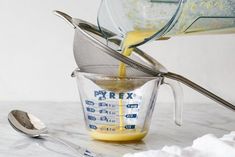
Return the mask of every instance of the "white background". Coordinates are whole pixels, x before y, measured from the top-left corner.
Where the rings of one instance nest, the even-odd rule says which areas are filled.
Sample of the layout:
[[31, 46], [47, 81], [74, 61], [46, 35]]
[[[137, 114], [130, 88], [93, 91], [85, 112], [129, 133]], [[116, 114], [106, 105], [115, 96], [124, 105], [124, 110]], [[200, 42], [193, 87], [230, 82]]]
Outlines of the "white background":
[[[52, 10], [58, 9], [66, 12], [71, 15], [91, 22], [96, 23], [96, 15], [100, 0], [16, 0], [0, 0], [0, 101], [78, 101], [79, 99], [75, 81], [70, 76], [71, 72], [76, 68], [72, 50], [73, 35], [74, 31], [68, 24], [52, 14]], [[230, 101], [235, 102], [235, 52], [235, 35], [215, 35], [211, 36], [179, 37], [171, 39], [167, 41], [153, 42], [141, 47], [148, 53], [153, 56], [170, 70], [184, 75]], [[211, 101], [183, 85], [185, 96], [185, 102], [198, 102], [203, 103]], [[164, 87], [160, 89], [159, 102], [167, 102], [172, 101], [172, 97], [169, 88]]]

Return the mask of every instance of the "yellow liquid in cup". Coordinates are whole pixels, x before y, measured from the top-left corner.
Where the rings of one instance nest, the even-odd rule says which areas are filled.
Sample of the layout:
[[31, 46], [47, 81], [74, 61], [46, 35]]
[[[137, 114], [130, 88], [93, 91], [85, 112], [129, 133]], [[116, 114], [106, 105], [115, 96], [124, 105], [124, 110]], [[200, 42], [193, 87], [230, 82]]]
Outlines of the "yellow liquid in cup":
[[[98, 140], [111, 141], [135, 141], [140, 140], [146, 136], [147, 132], [147, 130], [143, 130], [139, 128], [136, 128], [130, 131], [128, 131], [124, 128], [125, 124], [124, 119], [124, 115], [123, 100], [119, 99], [119, 125], [113, 127], [119, 127], [113, 132], [97, 130], [91, 132], [91, 137]], [[133, 31], [127, 33], [122, 45], [123, 49], [122, 54], [125, 56], [130, 56], [133, 50], [133, 48], [128, 48], [132, 45], [138, 43], [142, 41], [146, 38], [151, 36], [157, 31]], [[124, 79], [126, 76], [126, 66], [122, 61], [119, 65], [118, 75], [119, 77]], [[99, 127], [106, 128], [110, 128], [110, 126], [106, 125], [108, 126], [97, 126]]]
[[[96, 131], [98, 130], [93, 131], [90, 133], [91, 137], [97, 140], [108, 141], [113, 142], [117, 142], [124, 141], [122, 142], [129, 141], [136, 141], [140, 140], [146, 136], [147, 132], [148, 131], [141, 131], [141, 130], [137, 128], [137, 129], [131, 131], [127, 131], [119, 129], [119, 130], [113, 132], [107, 131]], [[110, 129], [110, 126], [100, 126], [103, 127], [109, 127]]]

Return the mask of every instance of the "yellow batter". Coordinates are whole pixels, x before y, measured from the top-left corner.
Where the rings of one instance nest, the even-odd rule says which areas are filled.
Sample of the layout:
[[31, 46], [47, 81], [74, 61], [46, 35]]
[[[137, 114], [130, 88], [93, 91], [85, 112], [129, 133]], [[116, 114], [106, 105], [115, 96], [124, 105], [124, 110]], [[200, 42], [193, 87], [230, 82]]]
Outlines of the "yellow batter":
[[[127, 131], [120, 131], [122, 130], [113, 132], [103, 131], [92, 131], [91, 133], [91, 137], [98, 140], [114, 142], [127, 141], [136, 141], [140, 140], [146, 136], [147, 132], [148, 131], [141, 131], [140, 129], [136, 129], [136, 130], [125, 132]], [[106, 127], [108, 127], [107, 125]]]
[[[119, 128], [114, 130], [116, 131], [102, 131], [98, 129], [99, 130], [93, 131], [92, 130], [91, 135], [94, 139], [108, 141], [135, 141], [140, 140], [145, 137], [146, 133], [147, 135], [147, 130], [143, 130], [139, 128], [138, 128], [131, 130], [126, 130], [125, 128], [124, 115], [123, 100], [119, 99], [119, 118], [120, 116], [119, 122], [119, 126], [113, 126]], [[125, 39], [123, 40], [122, 47], [123, 49], [122, 54], [125, 56], [130, 56], [133, 50], [133, 48], [128, 48], [132, 45], [138, 43], [142, 41], [146, 38], [149, 37], [155, 33], [155, 31], [133, 31], [128, 33], [127, 32]], [[119, 68], [118, 75], [121, 79], [126, 77], [126, 66], [122, 61], [119, 65]], [[110, 126], [97, 126], [100, 128], [110, 128]]]

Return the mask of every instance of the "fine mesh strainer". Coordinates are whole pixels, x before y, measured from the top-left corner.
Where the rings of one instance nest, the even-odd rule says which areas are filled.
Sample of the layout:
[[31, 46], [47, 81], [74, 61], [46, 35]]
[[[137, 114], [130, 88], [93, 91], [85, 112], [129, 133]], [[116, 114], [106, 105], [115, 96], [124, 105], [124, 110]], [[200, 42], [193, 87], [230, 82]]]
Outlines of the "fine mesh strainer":
[[[153, 59], [142, 51], [136, 48], [130, 57], [130, 58], [124, 56], [119, 52], [114, 50], [118, 49], [120, 42], [118, 39], [109, 40], [109, 48], [106, 44], [106, 40], [100, 32], [97, 27], [83, 20], [77, 19], [72, 18], [66, 14], [59, 11], [55, 11], [55, 13], [64, 19], [71, 24], [75, 28], [74, 45], [74, 54], [75, 60], [80, 70], [87, 72], [101, 74], [105, 74], [111, 76], [117, 76], [118, 68], [115, 71], [114, 67], [117, 67], [121, 61], [125, 63], [132, 63], [127, 65], [127, 77], [150, 76], [155, 76], [163, 72], [167, 71], [160, 63], [153, 61]], [[106, 31], [112, 36], [114, 36], [112, 32]]]
[[109, 43], [109, 47], [106, 46], [106, 40], [99, 31], [97, 27], [86, 22], [79, 20], [75, 20], [76, 24], [80, 27], [75, 31], [74, 44], [74, 54], [76, 62], [80, 70], [92, 73], [104, 74], [112, 76], [117, 76], [118, 71], [118, 67], [120, 63], [120, 60], [124, 62], [130, 62], [133, 64], [129, 65], [127, 63], [126, 73], [127, 71], [127, 77], [146, 76], [152, 76], [151, 74], [144, 72], [146, 71], [139, 70], [140, 64], [150, 71], [149, 72], [157, 70], [159, 74], [165, 69], [159, 64], [151, 62], [150, 55], [149, 57], [146, 53], [143, 57], [139, 54], [145, 54], [141, 50], [135, 49], [133, 54], [129, 58], [122, 55], [119, 51], [114, 51], [118, 49], [120, 42], [118, 39], [112, 39]]
[[[111, 76], [117, 76], [117, 70], [114, 70], [114, 68], [109, 68], [119, 65], [120, 61], [127, 65], [127, 77], [150, 76], [160, 76], [171, 79], [176, 80], [182, 83], [204, 95], [222, 105], [232, 110], [235, 110], [235, 106], [202, 87], [198, 85], [190, 80], [180, 75], [167, 71], [167, 69], [154, 59], [149, 56], [136, 48], [130, 57], [126, 57], [121, 54], [115, 50], [119, 47], [120, 41], [114, 38], [111, 45], [109, 39], [109, 46], [106, 45], [106, 39], [102, 35], [97, 27], [85, 21], [75, 19], [64, 13], [59, 11], [55, 11], [56, 15], [60, 16], [73, 26], [75, 30], [74, 45], [74, 54], [76, 62], [81, 71], [100, 74], [105, 74]], [[110, 37], [115, 35], [107, 30], [106, 35], [110, 33]], [[98, 68], [101, 66], [105, 68]]]

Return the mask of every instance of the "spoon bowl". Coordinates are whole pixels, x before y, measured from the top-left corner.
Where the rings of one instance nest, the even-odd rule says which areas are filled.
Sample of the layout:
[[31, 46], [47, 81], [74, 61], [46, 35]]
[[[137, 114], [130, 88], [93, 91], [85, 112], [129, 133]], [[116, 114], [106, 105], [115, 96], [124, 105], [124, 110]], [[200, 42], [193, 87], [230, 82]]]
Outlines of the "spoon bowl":
[[25, 134], [31, 137], [38, 137], [43, 134], [45, 134], [49, 131], [48, 130], [45, 125], [40, 119], [29, 113], [19, 110], [13, 110], [9, 113], [8, 118], [8, 120], [12, 127], [17, 131]]

